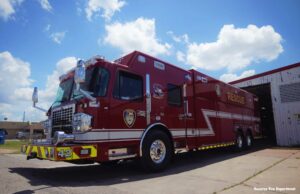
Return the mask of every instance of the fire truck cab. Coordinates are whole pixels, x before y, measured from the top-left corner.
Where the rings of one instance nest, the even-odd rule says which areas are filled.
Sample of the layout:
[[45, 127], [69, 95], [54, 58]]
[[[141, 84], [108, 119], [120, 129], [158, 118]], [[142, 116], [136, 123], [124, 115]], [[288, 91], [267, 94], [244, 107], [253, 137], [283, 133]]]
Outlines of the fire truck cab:
[[[207, 149], [235, 145], [238, 150], [251, 147], [253, 139], [260, 136], [260, 121], [256, 106], [258, 99], [252, 94], [224, 83], [194, 70], [184, 70], [168, 63], [138, 51], [135, 51], [113, 62], [106, 61], [103, 57], [95, 57], [86, 61], [81, 60], [77, 62], [77, 67], [60, 77], [60, 83], [55, 102], [47, 112], [48, 120], [42, 122], [47, 134], [47, 139], [22, 146], [22, 151], [26, 154], [28, 159], [35, 158], [57, 161], [80, 162], [101, 162], [127, 159], [140, 158], [143, 165], [148, 169], [156, 171], [165, 168], [170, 161], [173, 154], [185, 151]], [[37, 88], [33, 95], [34, 107], [38, 101]]]

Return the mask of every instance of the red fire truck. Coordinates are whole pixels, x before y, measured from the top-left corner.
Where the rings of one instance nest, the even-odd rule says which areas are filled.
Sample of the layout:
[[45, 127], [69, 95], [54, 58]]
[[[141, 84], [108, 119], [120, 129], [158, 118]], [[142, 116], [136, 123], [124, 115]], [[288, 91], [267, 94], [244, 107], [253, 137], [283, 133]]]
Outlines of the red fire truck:
[[[254, 138], [260, 136], [260, 119], [256, 109], [258, 99], [252, 94], [217, 80], [194, 70], [185, 70], [138, 51], [135, 51], [111, 63], [102, 57], [97, 56], [86, 61], [78, 60], [77, 67], [60, 77], [60, 83], [55, 102], [47, 112], [48, 120], [44, 121], [43, 125], [47, 133], [47, 140], [33, 142], [22, 147], [22, 151], [26, 154], [28, 159], [34, 158], [58, 161], [66, 161], [74, 163], [81, 163], [114, 161], [128, 159], [140, 158], [143, 165], [148, 169], [155, 171], [160, 170], [166, 167], [175, 153], [228, 146], [234, 146], [239, 150], [251, 147]], [[35, 108], [38, 100], [36, 87], [32, 97]]]

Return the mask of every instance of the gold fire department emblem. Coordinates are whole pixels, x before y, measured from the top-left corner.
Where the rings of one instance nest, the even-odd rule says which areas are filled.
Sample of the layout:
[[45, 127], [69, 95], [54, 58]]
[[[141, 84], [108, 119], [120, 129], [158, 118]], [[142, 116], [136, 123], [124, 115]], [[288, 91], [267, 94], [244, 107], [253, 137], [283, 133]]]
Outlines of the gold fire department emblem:
[[124, 121], [127, 126], [127, 127], [131, 128], [134, 124], [136, 119], [136, 114], [134, 110], [130, 109], [127, 109], [123, 111], [123, 117]]

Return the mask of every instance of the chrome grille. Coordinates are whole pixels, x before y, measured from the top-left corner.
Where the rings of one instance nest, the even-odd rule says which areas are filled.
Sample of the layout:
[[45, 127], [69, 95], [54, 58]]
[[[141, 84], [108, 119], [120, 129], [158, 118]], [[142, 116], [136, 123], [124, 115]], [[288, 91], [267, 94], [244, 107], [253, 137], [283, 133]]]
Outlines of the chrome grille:
[[52, 111], [52, 136], [54, 135], [55, 131], [63, 131], [67, 133], [71, 133], [72, 131], [72, 122], [75, 106], [73, 103], [72, 105], [68, 105], [60, 107], [54, 108]]

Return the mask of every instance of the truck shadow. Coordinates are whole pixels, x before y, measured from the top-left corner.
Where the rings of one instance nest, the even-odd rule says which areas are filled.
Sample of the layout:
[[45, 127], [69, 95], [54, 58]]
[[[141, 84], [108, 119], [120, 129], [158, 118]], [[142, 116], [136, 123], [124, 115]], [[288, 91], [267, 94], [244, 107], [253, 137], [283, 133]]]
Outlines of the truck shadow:
[[270, 147], [270, 144], [260, 141], [253, 149], [237, 153], [229, 148], [222, 148], [204, 151], [192, 152], [176, 155], [171, 165], [165, 171], [157, 173], [146, 173], [139, 165], [138, 161], [128, 161], [109, 166], [96, 165], [86, 165], [51, 168], [31, 168], [25, 167], [11, 168], [9, 169], [11, 173], [16, 173], [27, 179], [32, 186], [44, 185], [50, 187], [57, 187], [66, 186], [72, 187], [95, 186], [105, 186], [129, 182], [137, 181], [159, 177], [167, 176], [189, 171], [219, 162], [260, 150]]

